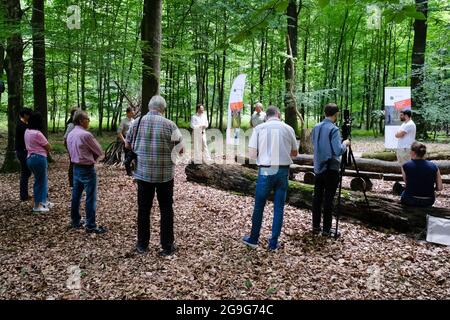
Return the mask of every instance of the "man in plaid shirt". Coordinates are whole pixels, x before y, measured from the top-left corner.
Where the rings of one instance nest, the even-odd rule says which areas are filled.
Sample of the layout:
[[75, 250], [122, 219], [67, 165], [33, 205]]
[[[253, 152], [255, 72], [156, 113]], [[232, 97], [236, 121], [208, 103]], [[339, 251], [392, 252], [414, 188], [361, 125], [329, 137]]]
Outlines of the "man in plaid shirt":
[[175, 123], [163, 117], [166, 106], [166, 100], [162, 97], [157, 95], [152, 97], [149, 103], [149, 112], [140, 120], [136, 119], [131, 126], [126, 137], [127, 144], [137, 155], [137, 163], [134, 177], [137, 181], [138, 189], [138, 236], [136, 248], [138, 253], [144, 253], [148, 248], [150, 236], [150, 213], [154, 196], [156, 192], [161, 214], [161, 242], [162, 250], [159, 255], [168, 256], [175, 252], [173, 225], [173, 197], [175, 162], [177, 155], [183, 153], [182, 135]]

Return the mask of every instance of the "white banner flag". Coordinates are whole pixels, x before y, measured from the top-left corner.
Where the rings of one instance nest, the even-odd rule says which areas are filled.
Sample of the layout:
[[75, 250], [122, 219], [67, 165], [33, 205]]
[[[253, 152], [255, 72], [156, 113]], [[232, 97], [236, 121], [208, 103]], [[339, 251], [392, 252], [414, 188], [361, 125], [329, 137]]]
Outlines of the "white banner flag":
[[227, 134], [227, 144], [239, 145], [239, 138], [241, 122], [241, 115], [243, 107], [243, 100], [245, 85], [246, 78], [246, 74], [240, 74], [234, 81], [230, 93], [228, 108]]

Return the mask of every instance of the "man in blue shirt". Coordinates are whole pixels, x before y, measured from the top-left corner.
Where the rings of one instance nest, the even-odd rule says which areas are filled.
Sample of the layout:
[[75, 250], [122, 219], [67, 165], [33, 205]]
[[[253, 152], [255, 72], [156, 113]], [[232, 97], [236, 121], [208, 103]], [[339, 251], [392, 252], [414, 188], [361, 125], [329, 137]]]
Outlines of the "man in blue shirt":
[[[320, 123], [315, 126], [312, 132], [311, 137], [314, 149], [314, 164], [315, 182], [312, 213], [313, 211], [313, 233], [317, 234], [321, 231], [323, 236], [331, 236], [330, 229], [331, 231], [333, 202], [339, 181], [339, 175], [341, 156], [350, 144], [350, 140], [346, 140], [341, 143], [341, 138], [338, 127], [334, 124], [338, 120], [339, 109], [336, 104], [331, 103], [324, 106], [324, 110], [326, 118]], [[321, 219], [322, 203], [323, 201], [323, 229], [320, 228]]]

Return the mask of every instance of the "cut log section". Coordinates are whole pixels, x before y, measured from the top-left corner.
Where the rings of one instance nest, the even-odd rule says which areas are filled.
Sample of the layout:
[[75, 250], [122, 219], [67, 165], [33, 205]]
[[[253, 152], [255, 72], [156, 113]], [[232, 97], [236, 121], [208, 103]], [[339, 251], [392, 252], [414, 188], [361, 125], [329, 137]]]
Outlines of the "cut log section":
[[310, 172], [305, 172], [303, 181], [304, 181], [305, 184], [314, 185], [315, 183], [315, 175], [314, 173], [309, 171]]
[[[379, 152], [363, 153], [361, 157], [364, 158], [371, 159], [375, 159], [387, 161], [397, 161], [397, 157], [395, 152], [389, 151], [385, 151], [383, 152]], [[450, 160], [450, 152], [429, 152], [431, 153], [427, 153], [426, 158], [429, 160]]]
[[[426, 215], [429, 214], [437, 216], [450, 216], [450, 209], [446, 208], [421, 208], [407, 207], [402, 205], [398, 202], [391, 199], [380, 197], [368, 196], [370, 207], [370, 211], [368, 211], [362, 193], [345, 190], [343, 190], [342, 199], [341, 214], [347, 216], [360, 220], [376, 227], [391, 228], [400, 232], [422, 232], [426, 225]], [[188, 181], [205, 184], [209, 186], [253, 196], [255, 191], [257, 175], [255, 170], [239, 165], [222, 165], [214, 164], [210, 165], [202, 164], [198, 165], [194, 164], [189, 164], [185, 170]], [[313, 187], [299, 182], [289, 181], [288, 195], [286, 200], [288, 204], [300, 208], [312, 209]]]
[[[397, 162], [392, 162], [373, 159], [369, 159], [357, 158], [356, 160], [358, 168], [361, 171], [374, 172], [386, 174], [401, 174], [401, 168]], [[313, 156], [311, 155], [302, 154], [293, 159], [294, 163], [300, 165], [306, 165], [313, 166]], [[433, 161], [439, 168], [442, 175], [450, 174], [450, 161]], [[352, 167], [347, 169], [352, 169]]]

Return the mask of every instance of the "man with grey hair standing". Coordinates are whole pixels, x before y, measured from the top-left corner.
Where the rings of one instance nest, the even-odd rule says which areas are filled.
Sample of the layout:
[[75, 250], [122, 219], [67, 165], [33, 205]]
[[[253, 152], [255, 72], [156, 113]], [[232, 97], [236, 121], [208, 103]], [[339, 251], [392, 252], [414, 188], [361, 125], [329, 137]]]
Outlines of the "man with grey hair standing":
[[67, 148], [69, 152], [70, 158], [74, 165], [71, 210], [71, 223], [70, 227], [77, 229], [82, 226], [81, 217], [79, 211], [83, 189], [86, 193], [86, 204], [85, 208], [86, 214], [86, 232], [101, 234], [107, 232], [106, 228], [96, 225], [96, 218], [97, 188], [97, 177], [95, 167], [95, 163], [102, 154], [102, 150], [100, 145], [91, 133], [87, 129], [89, 128], [90, 120], [86, 112], [82, 111], [77, 111], [74, 116], [73, 123], [75, 127], [70, 132], [67, 137]]
[[[182, 142], [182, 135], [175, 123], [163, 117], [166, 106], [165, 98], [155, 94], [149, 102], [149, 112], [138, 121], [134, 121], [129, 130], [126, 139], [128, 148], [132, 149], [137, 155], [137, 163], [134, 177], [137, 181], [138, 193], [137, 239], [136, 250], [139, 254], [148, 250], [150, 235], [150, 214], [154, 196], [156, 192], [161, 214], [160, 226], [161, 248], [160, 256], [168, 256], [173, 254], [177, 248], [174, 243], [173, 220], [173, 197], [175, 164], [172, 158], [172, 152], [176, 145]], [[181, 155], [183, 149], [181, 144], [181, 148], [177, 147]]]
[[255, 111], [253, 115], [251, 117], [251, 127], [253, 128], [260, 124], [265, 122], [266, 120], [266, 114], [263, 110], [263, 106], [262, 103], [258, 102], [255, 105]]
[[241, 240], [248, 246], [254, 248], [257, 246], [260, 234], [264, 209], [267, 200], [271, 191], [274, 190], [274, 215], [272, 229], [272, 236], [269, 240], [267, 248], [271, 251], [277, 250], [279, 247], [278, 239], [282, 228], [284, 209], [288, 184], [289, 167], [293, 162], [291, 158], [297, 156], [298, 152], [297, 142], [293, 128], [279, 120], [281, 116], [279, 109], [271, 105], [267, 110], [267, 121], [255, 127], [249, 142], [249, 157], [257, 160], [257, 164], [259, 168], [256, 187], [255, 202], [252, 220], [252, 227], [250, 236], [246, 236]]

